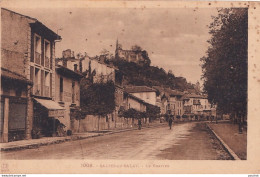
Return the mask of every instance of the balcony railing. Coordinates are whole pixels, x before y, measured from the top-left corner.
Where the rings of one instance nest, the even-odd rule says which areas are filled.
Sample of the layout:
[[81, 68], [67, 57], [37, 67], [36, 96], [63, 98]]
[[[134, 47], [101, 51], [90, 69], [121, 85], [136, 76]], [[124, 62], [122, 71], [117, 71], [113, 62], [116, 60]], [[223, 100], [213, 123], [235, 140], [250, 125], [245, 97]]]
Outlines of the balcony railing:
[[41, 96], [41, 85], [39, 84], [34, 84], [34, 95], [39, 96]]
[[49, 57], [45, 57], [45, 67], [50, 68], [50, 58]]
[[44, 90], [43, 94], [45, 94], [42, 96], [49, 97], [50, 97], [50, 87], [48, 86], [44, 86]]
[[35, 63], [36, 63], [40, 65], [41, 63], [41, 54], [37, 52], [35, 52]]

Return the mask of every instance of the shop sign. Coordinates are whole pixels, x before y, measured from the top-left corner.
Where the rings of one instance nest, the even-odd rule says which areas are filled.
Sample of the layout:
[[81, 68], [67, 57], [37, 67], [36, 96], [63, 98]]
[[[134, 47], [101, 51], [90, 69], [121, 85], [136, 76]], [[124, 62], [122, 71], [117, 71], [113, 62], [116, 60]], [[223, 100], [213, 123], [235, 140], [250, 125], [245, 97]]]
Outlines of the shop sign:
[[58, 109], [56, 110], [49, 110], [48, 113], [48, 117], [55, 117], [64, 116], [64, 111], [66, 110], [60, 109], [61, 110]]

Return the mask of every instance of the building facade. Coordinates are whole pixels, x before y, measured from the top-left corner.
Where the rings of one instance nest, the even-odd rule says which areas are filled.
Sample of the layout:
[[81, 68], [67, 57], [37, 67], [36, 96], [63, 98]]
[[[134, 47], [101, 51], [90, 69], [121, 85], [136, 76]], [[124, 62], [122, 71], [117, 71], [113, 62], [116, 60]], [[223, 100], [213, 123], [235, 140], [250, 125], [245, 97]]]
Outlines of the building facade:
[[183, 96], [183, 100], [185, 112], [185, 114], [190, 115], [202, 115], [206, 116], [215, 115], [216, 110], [216, 106], [215, 106], [210, 103], [209, 102], [206, 95], [188, 94], [187, 94]]
[[77, 120], [75, 117], [71, 116], [73, 112], [77, 109], [80, 109], [80, 80], [83, 76], [78, 72], [71, 70], [64, 66], [58, 65], [56, 65], [56, 70], [55, 81], [56, 79], [55, 88], [55, 101], [59, 103], [59, 105], [65, 109], [64, 114], [64, 116], [58, 118], [61, 123], [65, 125], [65, 130], [71, 130], [72, 132], [76, 132], [77, 130]]
[[157, 97], [156, 94], [156, 90], [152, 88], [145, 86], [126, 86], [125, 89], [125, 91], [144, 101], [145, 102], [146, 102], [152, 105], [156, 106]]
[[115, 67], [104, 62], [105, 61], [101, 58], [103, 57], [92, 57], [86, 56], [79, 62], [81, 62], [82, 72], [84, 72], [88, 71], [89, 73], [93, 78], [93, 82], [95, 83], [113, 81], [115, 84], [115, 73], [116, 69]]
[[[62, 39], [57, 34], [36, 19], [2, 8], [1, 11], [2, 32], [1, 49], [1, 61], [2, 67], [23, 77], [32, 82], [32, 86], [28, 86], [27, 91], [26, 126], [26, 137], [27, 139], [31, 138], [33, 127], [43, 128], [44, 117], [54, 117], [63, 115], [63, 108], [58, 106], [58, 103], [54, 103], [55, 93], [55, 41]], [[51, 107], [45, 106], [47, 105], [51, 105]]]
[[170, 89], [165, 89], [165, 90], [169, 96], [169, 105], [171, 114], [175, 116], [182, 116], [184, 114], [184, 110], [182, 97], [183, 93], [179, 91]]
[[118, 43], [118, 39], [116, 43], [115, 58], [117, 60], [123, 60], [128, 62], [132, 62], [143, 65], [145, 64], [149, 64], [150, 61], [146, 58], [145, 59], [145, 55], [147, 55], [146, 51], [139, 51], [127, 50], [123, 50], [122, 45]]

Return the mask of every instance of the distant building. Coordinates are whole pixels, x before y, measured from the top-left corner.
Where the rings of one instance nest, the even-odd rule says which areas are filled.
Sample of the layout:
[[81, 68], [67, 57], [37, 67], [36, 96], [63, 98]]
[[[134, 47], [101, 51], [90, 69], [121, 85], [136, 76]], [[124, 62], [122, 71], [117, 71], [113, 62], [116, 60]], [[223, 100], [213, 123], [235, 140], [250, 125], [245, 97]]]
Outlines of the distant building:
[[91, 72], [91, 74], [93, 77], [93, 82], [95, 83], [112, 81], [115, 82], [115, 72], [117, 69], [112, 65], [105, 63], [104, 59], [101, 58], [103, 57], [93, 57], [85, 56], [84, 59], [81, 60], [82, 72]]
[[207, 116], [215, 112], [215, 106], [209, 103], [209, 102], [206, 95], [189, 94], [185, 94], [183, 97], [184, 106], [185, 114], [190, 115], [205, 115]]
[[164, 91], [164, 88], [163, 88], [159, 86], [153, 86], [154, 89], [157, 90], [156, 97], [157, 95], [156, 102], [156, 106], [160, 107], [160, 114], [168, 114], [170, 109], [169, 102], [169, 94]]
[[169, 96], [170, 97], [169, 100], [169, 104], [172, 116], [173, 115], [178, 116], [182, 116], [184, 114], [183, 105], [183, 101], [182, 99], [183, 93], [179, 91], [170, 89], [165, 89], [165, 90]]
[[75, 58], [74, 53], [74, 52], [70, 50], [72, 49], [67, 49], [62, 52], [62, 58], [56, 58], [56, 64], [63, 66], [67, 68], [76, 72], [81, 72], [80, 60], [79, 58]]
[[152, 105], [156, 106], [156, 90], [152, 88], [145, 86], [126, 86], [125, 89], [125, 91], [129, 93], [146, 102]]
[[115, 58], [117, 60], [123, 60], [129, 62], [133, 62], [142, 65], [146, 64], [150, 64], [150, 60], [145, 56], [149, 56], [148, 55], [146, 51], [139, 51], [127, 50], [123, 50], [122, 45], [118, 43], [118, 39], [116, 43]]
[[127, 98], [126, 96], [127, 102], [126, 100], [127, 104], [127, 109], [131, 109], [132, 108], [136, 110], [141, 112], [145, 112], [146, 111], [146, 107], [147, 103], [141, 99], [131, 94], [127, 94]]

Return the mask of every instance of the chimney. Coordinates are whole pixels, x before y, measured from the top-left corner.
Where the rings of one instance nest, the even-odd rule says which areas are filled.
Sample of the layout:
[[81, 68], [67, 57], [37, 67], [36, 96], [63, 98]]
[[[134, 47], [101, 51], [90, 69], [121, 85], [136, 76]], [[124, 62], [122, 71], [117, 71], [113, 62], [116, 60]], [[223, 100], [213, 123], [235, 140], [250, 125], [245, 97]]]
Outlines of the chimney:
[[77, 64], [74, 64], [74, 71], [77, 71]]
[[63, 57], [62, 64], [64, 67], [67, 67], [67, 59], [64, 59]]

